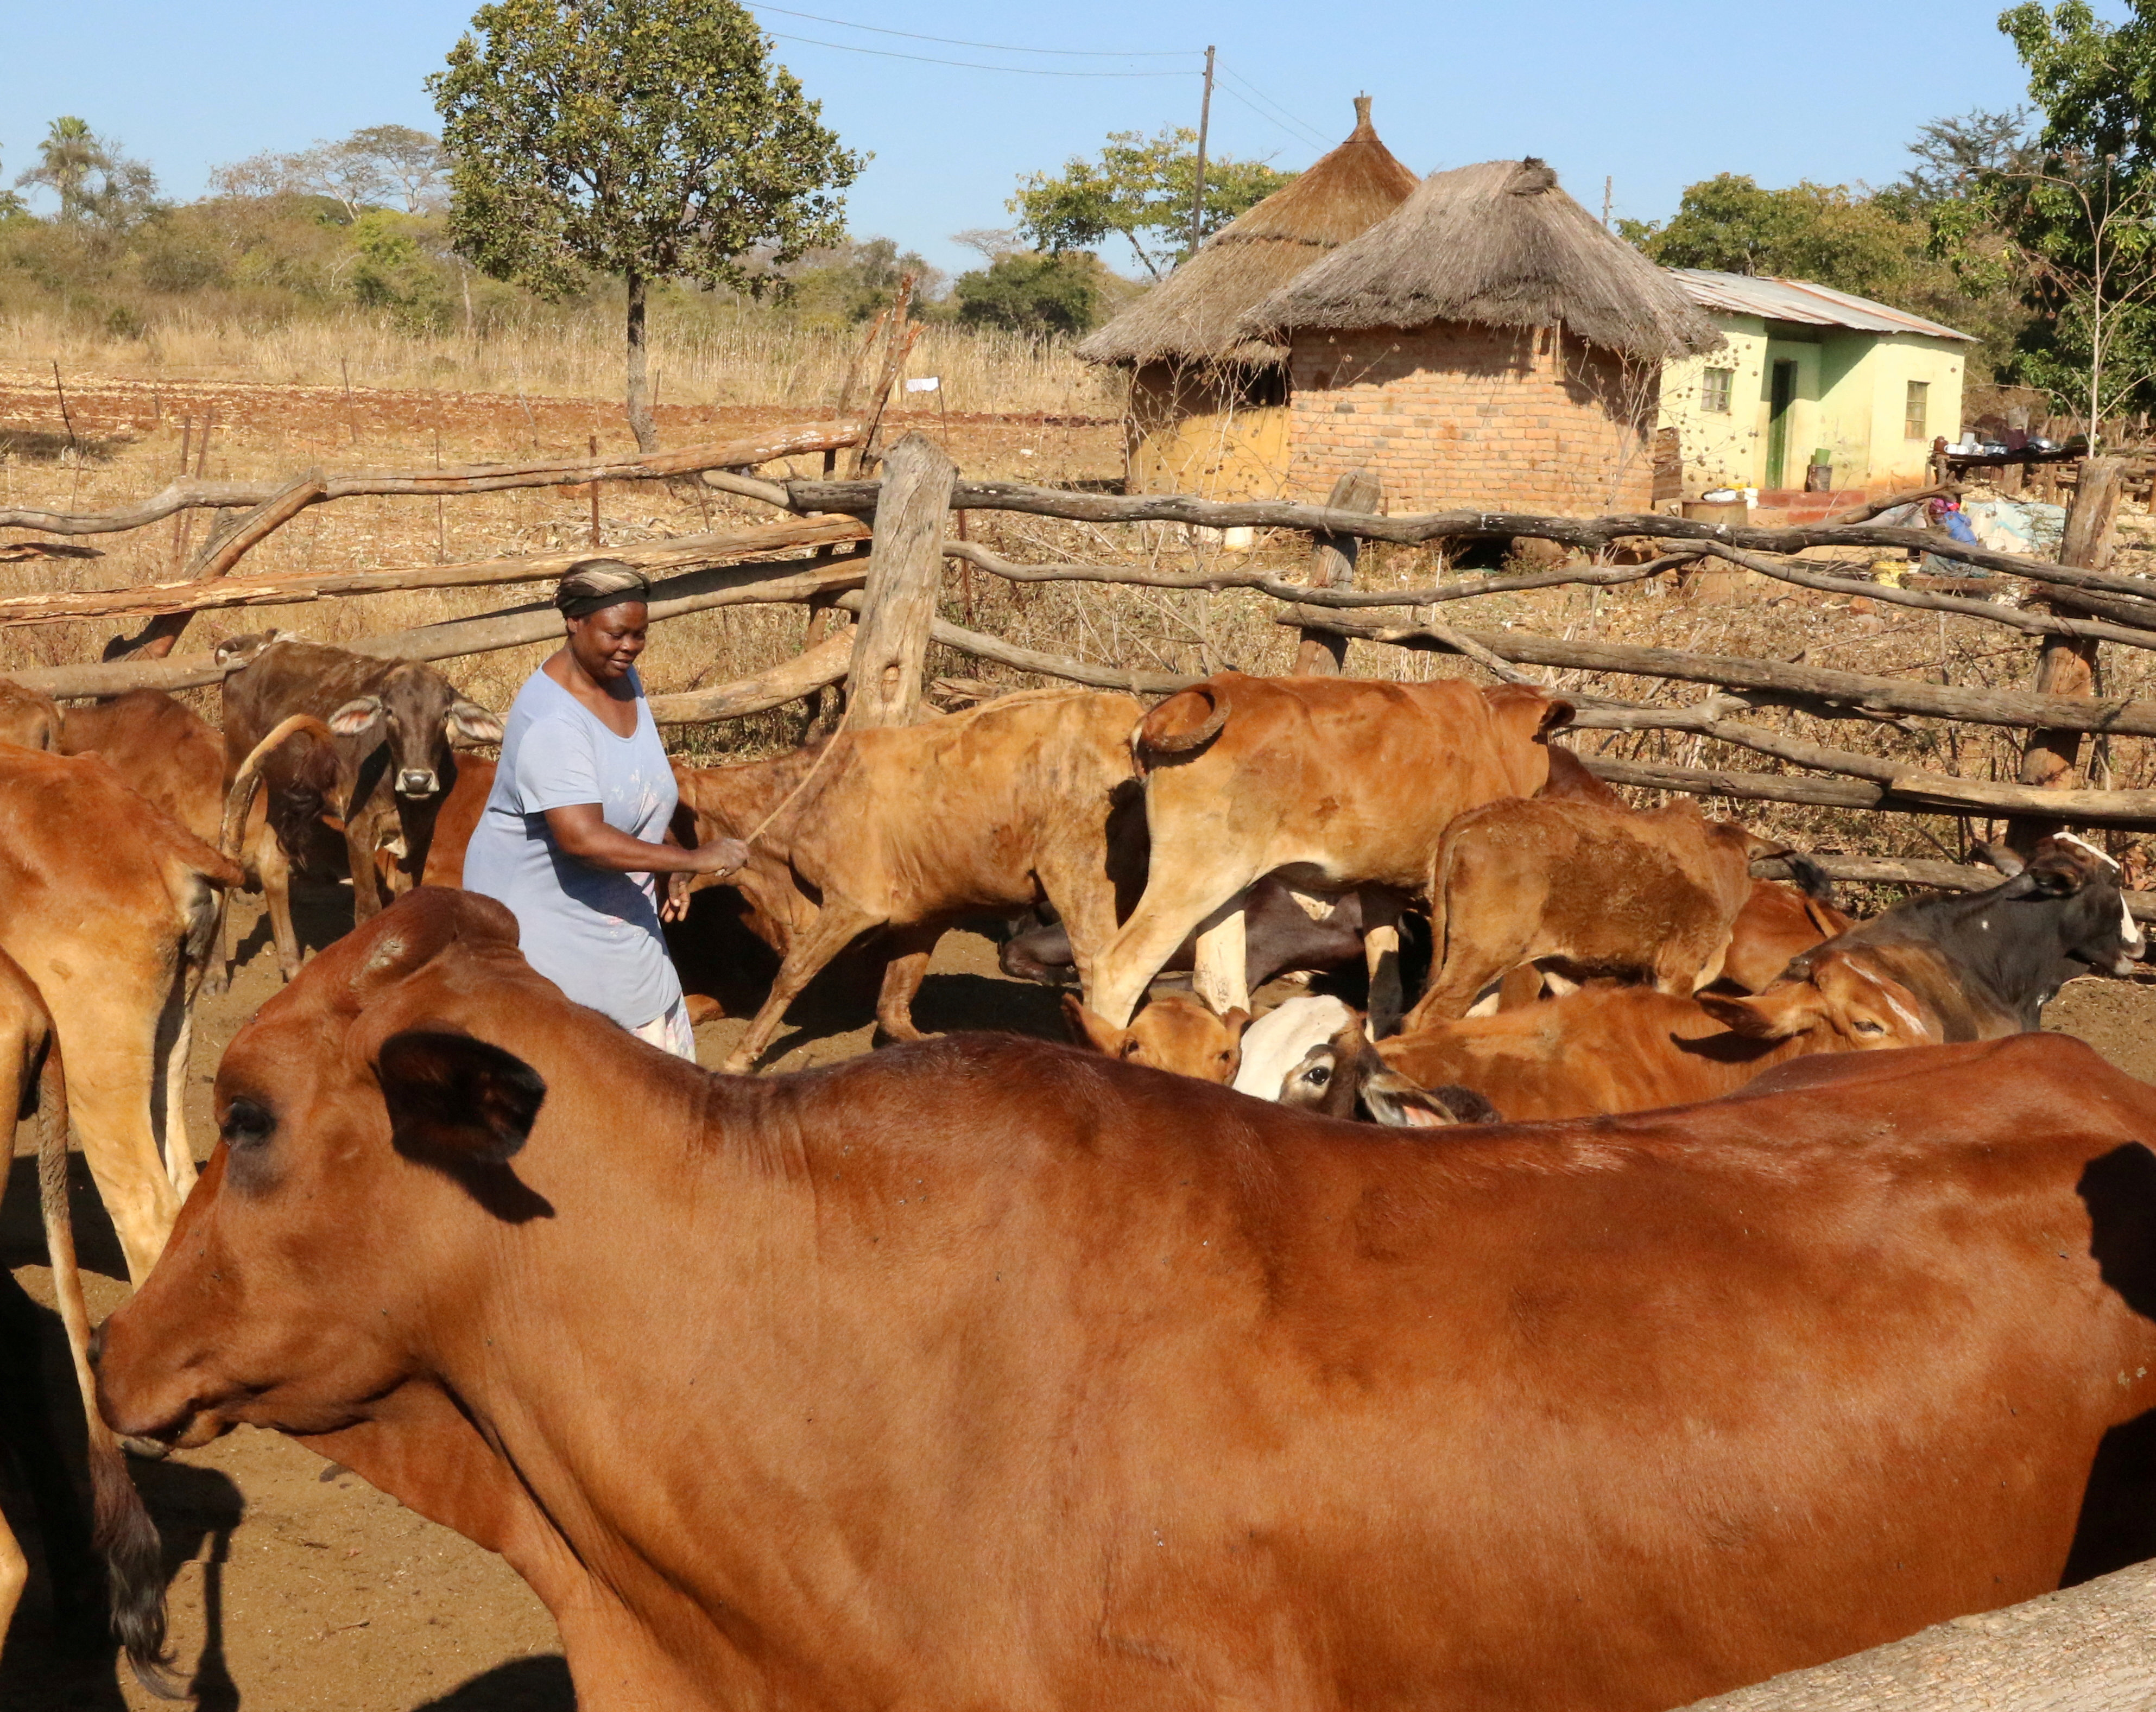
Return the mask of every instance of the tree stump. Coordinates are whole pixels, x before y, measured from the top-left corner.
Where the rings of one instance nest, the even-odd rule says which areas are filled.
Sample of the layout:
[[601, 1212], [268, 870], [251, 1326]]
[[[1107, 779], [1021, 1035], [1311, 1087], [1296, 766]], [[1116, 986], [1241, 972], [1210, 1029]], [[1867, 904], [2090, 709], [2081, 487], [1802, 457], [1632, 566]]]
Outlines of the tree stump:
[[[1311, 566], [1306, 582], [1312, 587], [1352, 588], [1358, 561], [1359, 543], [1356, 537], [1321, 534], [1313, 536]], [[1340, 675], [1343, 669], [1348, 638], [1336, 633], [1301, 630], [1294, 674]], [[1378, 475], [1368, 469], [1355, 469], [1337, 478], [1327, 500], [1328, 508], [1375, 515], [1382, 504], [1383, 489]]]
[[917, 721], [921, 710], [925, 656], [940, 584], [943, 530], [956, 475], [955, 467], [937, 443], [917, 433], [910, 433], [892, 447], [885, 461], [860, 623], [847, 681], [847, 705], [842, 729], [856, 730], [906, 725]]

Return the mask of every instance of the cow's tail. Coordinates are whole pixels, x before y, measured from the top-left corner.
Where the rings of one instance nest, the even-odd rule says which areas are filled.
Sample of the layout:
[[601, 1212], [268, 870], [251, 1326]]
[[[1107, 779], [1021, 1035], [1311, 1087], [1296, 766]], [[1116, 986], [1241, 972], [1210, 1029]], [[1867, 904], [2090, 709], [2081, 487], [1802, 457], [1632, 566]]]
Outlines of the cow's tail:
[[1132, 736], [1132, 750], [1139, 771], [1142, 775], [1151, 757], [1181, 755], [1194, 751], [1210, 741], [1223, 728], [1231, 709], [1226, 688], [1216, 684], [1200, 684], [1178, 692], [1153, 707], [1142, 716]]
[[252, 750], [239, 766], [228, 791], [219, 840], [219, 850], [235, 864], [240, 860], [244, 828], [267, 758], [292, 737], [303, 732], [329, 746], [335, 739], [327, 725], [311, 715], [291, 715], [278, 723]]
[[89, 1359], [90, 1324], [74, 1240], [68, 1199], [68, 1106], [61, 1053], [56, 1037], [48, 1043], [38, 1084], [38, 1174], [41, 1209], [54, 1284], [85, 1414], [87, 1458], [93, 1496], [93, 1542], [106, 1568], [110, 1624], [139, 1682], [151, 1693], [171, 1700], [186, 1697], [167, 1675], [166, 1626], [162, 1541], [130, 1474], [118, 1440], [100, 1415]]

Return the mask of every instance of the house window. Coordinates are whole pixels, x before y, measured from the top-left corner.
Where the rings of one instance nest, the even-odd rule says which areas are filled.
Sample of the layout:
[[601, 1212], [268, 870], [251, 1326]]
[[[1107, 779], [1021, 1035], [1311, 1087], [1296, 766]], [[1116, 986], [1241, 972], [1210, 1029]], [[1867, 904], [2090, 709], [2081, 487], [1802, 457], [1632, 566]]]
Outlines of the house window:
[[1703, 412], [1723, 414], [1731, 413], [1734, 369], [1707, 366], [1702, 372], [1700, 407]]
[[1905, 438], [1922, 439], [1928, 437], [1927, 418], [1928, 382], [1907, 382], [1905, 410]]

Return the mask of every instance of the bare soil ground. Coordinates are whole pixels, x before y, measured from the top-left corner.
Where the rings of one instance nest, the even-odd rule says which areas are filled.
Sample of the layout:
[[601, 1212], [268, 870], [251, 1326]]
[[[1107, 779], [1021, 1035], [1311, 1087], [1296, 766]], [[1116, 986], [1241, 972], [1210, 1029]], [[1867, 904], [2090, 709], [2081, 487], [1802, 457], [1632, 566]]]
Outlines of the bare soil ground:
[[[134, 1467], [166, 1538], [174, 1648], [180, 1675], [208, 1712], [567, 1712], [574, 1703], [552, 1622], [536, 1598], [497, 1557], [403, 1509], [354, 1476], [275, 1434], [242, 1428], [207, 1448]], [[960, 931], [946, 937], [915, 1009], [924, 1028], [991, 1028], [1062, 1038], [1056, 993], [1002, 976], [988, 939]], [[57, 1657], [48, 1638], [44, 1583], [36, 1578], [0, 1665], [0, 1704], [14, 1712], [146, 1712], [160, 1704], [107, 1661], [86, 1665]], [[2070, 983], [2048, 1012], [2046, 1025], [2085, 1038], [2129, 1073], [2156, 1080], [2156, 984], [2089, 979]], [[208, 1151], [210, 1076], [234, 1033], [278, 989], [274, 963], [254, 899], [236, 905], [244, 959], [228, 993], [204, 1005], [188, 1119], [198, 1155]], [[871, 1049], [869, 991], [842, 968], [804, 996], [767, 1062], [777, 1069], [803, 1069]], [[36, 1216], [33, 1130], [23, 1127], [0, 1218], [0, 1259], [42, 1305], [51, 1301]], [[95, 1316], [125, 1300], [124, 1265], [78, 1158], [73, 1199]], [[349, 922], [344, 894], [325, 887], [304, 895], [303, 931], [318, 946]], [[698, 1031], [699, 1058], [715, 1067], [747, 1024], [732, 1013]], [[742, 1015], [762, 990], [761, 971], [738, 966], [718, 987]], [[57, 1395], [72, 1396], [57, 1320], [47, 1316], [48, 1371]], [[0, 1508], [20, 1525], [20, 1494], [0, 1486]]]

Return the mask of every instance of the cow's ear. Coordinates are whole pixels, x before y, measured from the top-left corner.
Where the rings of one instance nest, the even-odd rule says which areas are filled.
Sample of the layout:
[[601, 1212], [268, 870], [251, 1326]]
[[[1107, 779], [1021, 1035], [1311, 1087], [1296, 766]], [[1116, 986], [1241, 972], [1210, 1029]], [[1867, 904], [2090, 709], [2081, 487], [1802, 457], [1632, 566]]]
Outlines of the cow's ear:
[[1249, 1011], [1240, 1007], [1229, 1009], [1220, 1019], [1227, 1032], [1231, 1043], [1238, 1043], [1251, 1019]]
[[1551, 697], [1542, 714], [1536, 736], [1540, 739], [1546, 740], [1552, 735], [1573, 723], [1576, 716], [1576, 705], [1568, 698]]
[[1072, 1043], [1089, 1048], [1110, 1057], [1122, 1057], [1132, 1038], [1127, 1031], [1106, 1023], [1105, 1020], [1086, 1007], [1077, 995], [1065, 993], [1061, 1004]]
[[475, 703], [461, 699], [452, 704], [445, 720], [445, 727], [449, 735], [475, 744], [498, 744], [503, 740], [504, 728], [499, 718], [489, 710]]
[[1360, 1089], [1360, 1099], [1373, 1121], [1381, 1125], [1397, 1127], [1446, 1127], [1456, 1121], [1450, 1110], [1432, 1093], [1420, 1087], [1399, 1072], [1387, 1068], [1365, 1075]]
[[461, 1033], [417, 1030], [397, 1033], [383, 1043], [377, 1058], [377, 1074], [391, 1121], [394, 1146], [403, 1155], [442, 1163], [498, 1164], [506, 1161], [523, 1146], [546, 1097], [546, 1084], [532, 1067], [502, 1048]]
[[337, 708], [330, 716], [326, 722], [331, 730], [339, 736], [352, 736], [359, 735], [382, 718], [384, 705], [377, 696], [367, 695], [355, 699]]
[[1733, 1033], [1746, 1038], [1763, 1040], [1784, 1039], [1800, 1031], [1806, 1019], [1806, 1010], [1789, 985], [1779, 984], [1763, 995], [1741, 997], [1702, 992], [1694, 995], [1694, 1002]]

